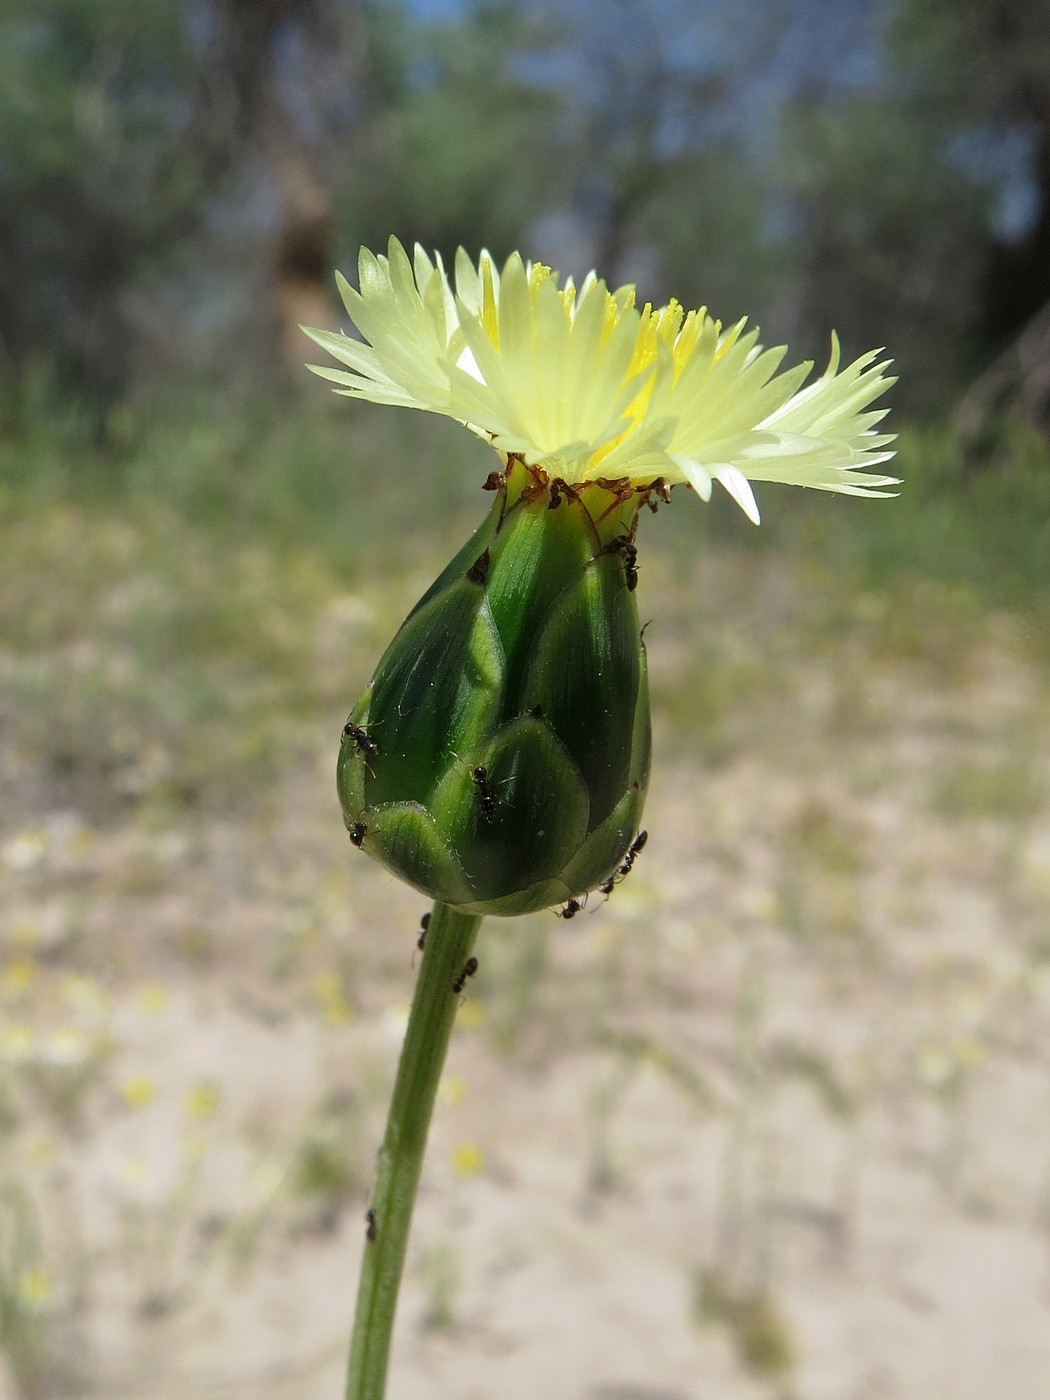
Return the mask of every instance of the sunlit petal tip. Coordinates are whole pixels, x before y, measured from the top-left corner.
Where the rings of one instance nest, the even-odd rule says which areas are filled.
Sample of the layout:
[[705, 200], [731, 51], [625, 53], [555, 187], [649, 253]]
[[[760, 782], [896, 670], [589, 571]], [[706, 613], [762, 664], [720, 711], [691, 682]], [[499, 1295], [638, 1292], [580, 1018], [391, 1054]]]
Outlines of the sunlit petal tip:
[[738, 468], [727, 466], [721, 468], [714, 473], [715, 477], [745, 514], [756, 525], [760, 524], [760, 512], [752, 488], [746, 476]]
[[354, 291], [344, 274], [338, 268], [334, 274], [336, 286], [341, 299], [349, 309], [349, 301]]

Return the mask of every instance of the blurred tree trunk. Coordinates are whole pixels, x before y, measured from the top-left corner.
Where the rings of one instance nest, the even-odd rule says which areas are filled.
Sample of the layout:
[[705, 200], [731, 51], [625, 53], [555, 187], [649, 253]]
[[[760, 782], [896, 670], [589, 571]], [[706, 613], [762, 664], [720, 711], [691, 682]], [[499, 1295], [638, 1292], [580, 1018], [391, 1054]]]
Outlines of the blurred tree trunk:
[[302, 372], [303, 342], [298, 323], [322, 324], [332, 319], [331, 270], [333, 259], [333, 188], [338, 147], [356, 113], [362, 86], [363, 54], [358, 0], [215, 0], [211, 12], [214, 35], [203, 70], [195, 129], [204, 131], [228, 179], [260, 162], [269, 207], [263, 253], [262, 305], [254, 308], [253, 329], [262, 335], [270, 364], [280, 374], [296, 376]]
[[986, 285], [986, 301], [988, 328], [993, 339], [999, 340], [1025, 326], [1041, 306], [1050, 301], [1050, 74], [1047, 87], [1031, 172], [1036, 196], [1036, 214], [1023, 239], [1008, 244], [996, 243], [992, 248]]

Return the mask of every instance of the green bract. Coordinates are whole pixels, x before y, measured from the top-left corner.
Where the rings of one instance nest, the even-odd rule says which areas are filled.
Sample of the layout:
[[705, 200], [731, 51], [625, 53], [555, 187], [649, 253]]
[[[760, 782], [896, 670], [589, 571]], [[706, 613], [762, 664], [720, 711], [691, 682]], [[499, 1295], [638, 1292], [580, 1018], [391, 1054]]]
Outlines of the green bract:
[[489, 479], [498, 496], [486, 521], [419, 601], [387, 650], [343, 731], [337, 785], [352, 842], [433, 899], [471, 914], [521, 914], [576, 898], [613, 875], [638, 831], [650, 768], [650, 723], [646, 664], [634, 596], [634, 528], [640, 503], [651, 493], [627, 483], [593, 482], [569, 487], [511, 457], [506, 471]]

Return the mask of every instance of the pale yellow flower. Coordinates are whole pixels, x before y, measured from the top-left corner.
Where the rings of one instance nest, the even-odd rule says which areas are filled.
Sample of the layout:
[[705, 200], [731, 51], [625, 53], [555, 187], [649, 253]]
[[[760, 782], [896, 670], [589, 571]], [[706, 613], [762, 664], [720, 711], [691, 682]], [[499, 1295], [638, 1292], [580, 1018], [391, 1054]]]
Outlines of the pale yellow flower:
[[338, 279], [347, 311], [364, 340], [304, 327], [313, 339], [349, 369], [310, 366], [349, 396], [436, 412], [465, 423], [506, 457], [513, 454], [570, 483], [599, 479], [689, 484], [706, 500], [717, 480], [756, 522], [759, 515], [749, 481], [774, 481], [857, 495], [879, 495], [897, 480], [868, 470], [889, 459], [891, 436], [875, 431], [886, 411], [870, 407], [894, 381], [872, 351], [843, 368], [834, 335], [828, 368], [807, 386], [808, 363], [778, 374], [785, 348], [762, 350], [757, 329], [746, 331], [742, 321], [726, 329], [703, 309], [686, 313], [677, 303], [637, 309], [632, 286], [612, 291], [592, 272], [578, 288], [514, 253], [500, 270], [486, 252], [475, 266], [461, 249], [450, 281], [439, 255], [431, 259], [417, 244], [412, 261], [394, 238], [385, 257], [361, 250], [358, 291]]
[[43, 1308], [49, 1302], [52, 1292], [52, 1285], [50, 1277], [43, 1268], [38, 1267], [24, 1270], [18, 1278], [17, 1287], [18, 1301], [31, 1311]]
[[186, 1113], [190, 1118], [200, 1121], [205, 1121], [215, 1116], [219, 1108], [220, 1098], [219, 1090], [214, 1083], [204, 1080], [194, 1085], [186, 1095], [185, 1104]]
[[144, 1075], [137, 1075], [125, 1079], [120, 1086], [120, 1095], [127, 1107], [133, 1110], [138, 1110], [149, 1106], [156, 1097], [156, 1086], [152, 1079]]
[[457, 1143], [453, 1148], [451, 1154], [451, 1160], [454, 1171], [467, 1176], [479, 1174], [484, 1166], [484, 1155], [482, 1149], [476, 1142], [467, 1140]]

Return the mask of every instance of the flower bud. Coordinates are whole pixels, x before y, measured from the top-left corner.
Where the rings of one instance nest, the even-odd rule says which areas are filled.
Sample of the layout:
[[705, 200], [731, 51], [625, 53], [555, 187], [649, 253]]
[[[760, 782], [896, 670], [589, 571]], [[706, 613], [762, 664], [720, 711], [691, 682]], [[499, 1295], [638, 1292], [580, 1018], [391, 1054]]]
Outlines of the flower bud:
[[497, 497], [488, 518], [419, 601], [398, 632], [344, 728], [337, 771], [344, 817], [352, 842], [431, 898], [469, 913], [511, 915], [529, 912], [581, 896], [614, 875], [638, 830], [650, 768], [650, 724], [646, 664], [633, 591], [636, 578], [633, 536], [639, 507], [650, 493], [625, 482], [591, 482], [569, 486], [511, 457], [506, 471], [489, 478]]

